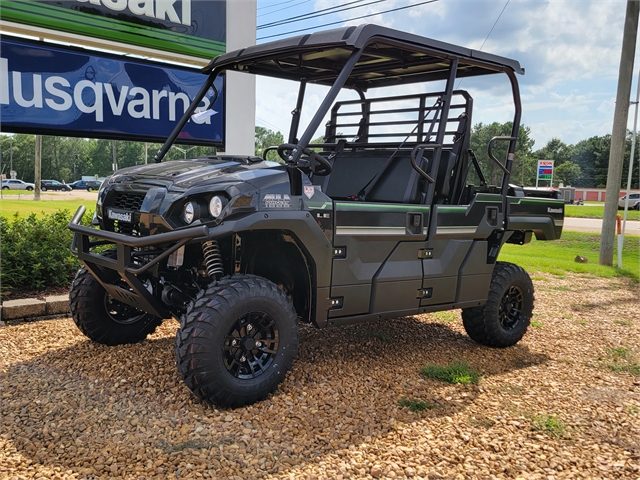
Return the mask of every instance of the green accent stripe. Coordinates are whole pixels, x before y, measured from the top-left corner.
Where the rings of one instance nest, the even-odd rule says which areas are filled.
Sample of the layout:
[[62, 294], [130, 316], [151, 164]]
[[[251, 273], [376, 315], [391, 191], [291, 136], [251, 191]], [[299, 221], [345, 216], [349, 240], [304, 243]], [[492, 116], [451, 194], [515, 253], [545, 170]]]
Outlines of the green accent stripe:
[[[30, 0], [15, 0], [12, 2], [1, 1], [4, 17], [5, 11], [10, 12], [14, 11], [23, 13], [25, 15], [34, 15], [73, 22], [82, 22], [94, 27], [97, 27], [116, 32], [125, 28], [133, 30], [140, 30], [145, 31], [147, 36], [174, 42], [178, 36], [192, 44], [201, 44], [205, 46], [215, 45], [224, 48], [226, 43], [183, 34], [169, 30], [160, 29], [128, 21], [102, 17], [52, 5], [45, 6], [38, 2], [34, 2]], [[40, 21], [44, 24], [44, 19]], [[112, 28], [115, 26], [120, 28]]]
[[552, 199], [545, 199], [541, 198], [539, 199], [535, 199], [528, 197], [526, 198], [509, 199], [511, 204], [530, 203], [539, 203], [548, 204], [550, 203], [560, 205], [564, 204], [564, 200]]
[[15, 0], [10, 2], [3, 0], [0, 4], [0, 14], [4, 20], [29, 25], [98, 38], [197, 57], [209, 59], [226, 52], [226, 45], [222, 42], [195, 37], [171, 31], [159, 29], [121, 20], [109, 19], [48, 4], [46, 6], [40, 3], [27, 0]]
[[388, 227], [358, 226], [341, 226], [336, 228], [336, 235], [404, 235], [407, 233], [405, 227]]
[[476, 226], [438, 226], [436, 230], [436, 234], [463, 234], [474, 233], [478, 230]]
[[411, 205], [376, 204], [378, 203], [369, 204], [367, 203], [336, 203], [336, 208], [340, 211], [360, 211], [383, 210], [395, 210], [408, 212], [415, 211], [419, 211], [428, 212], [431, 208], [427, 206]]
[[459, 206], [461, 207], [455, 206], [437, 206], [438, 212], [446, 212], [451, 211], [460, 212], [468, 210], [468, 206]]

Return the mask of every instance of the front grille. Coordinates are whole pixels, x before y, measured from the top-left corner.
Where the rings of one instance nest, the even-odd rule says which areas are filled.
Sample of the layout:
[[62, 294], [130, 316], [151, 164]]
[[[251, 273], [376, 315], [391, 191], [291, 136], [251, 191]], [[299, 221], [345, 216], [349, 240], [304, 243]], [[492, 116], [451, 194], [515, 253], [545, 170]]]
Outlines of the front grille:
[[119, 192], [121, 191], [115, 193], [113, 204], [112, 206], [116, 208], [137, 211], [139, 211], [145, 197], [146, 193], [128, 192]]
[[115, 233], [119, 233], [131, 236], [135, 236], [137, 237], [141, 236], [139, 223], [135, 223], [133, 224], [119, 221], [114, 219], [113, 224], [113, 230]]

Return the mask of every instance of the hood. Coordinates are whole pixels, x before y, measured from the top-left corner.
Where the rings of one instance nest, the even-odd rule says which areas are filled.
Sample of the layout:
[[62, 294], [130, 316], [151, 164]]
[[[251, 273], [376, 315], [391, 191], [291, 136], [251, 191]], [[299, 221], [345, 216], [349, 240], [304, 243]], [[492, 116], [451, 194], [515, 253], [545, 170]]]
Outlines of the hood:
[[256, 178], [282, 173], [282, 166], [274, 162], [265, 161], [257, 157], [217, 156], [195, 159], [173, 161], [129, 167], [118, 170], [111, 178], [109, 184], [120, 183], [133, 185], [160, 186], [170, 189], [185, 190], [203, 184], [245, 182]]

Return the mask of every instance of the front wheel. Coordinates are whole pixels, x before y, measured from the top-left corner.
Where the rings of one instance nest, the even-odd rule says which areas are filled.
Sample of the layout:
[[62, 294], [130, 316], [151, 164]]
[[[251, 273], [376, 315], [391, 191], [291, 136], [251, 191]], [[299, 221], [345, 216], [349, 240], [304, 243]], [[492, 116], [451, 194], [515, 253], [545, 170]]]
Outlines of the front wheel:
[[501, 348], [507, 347], [515, 344], [523, 337], [528, 328], [534, 305], [534, 289], [529, 275], [520, 267], [511, 263], [497, 262], [495, 266], [486, 304], [480, 307], [467, 308], [462, 310], [463, 325], [468, 335], [475, 341], [481, 344]]
[[135, 343], [143, 340], [154, 331], [161, 324], [162, 319], [118, 301], [109, 295], [98, 281], [83, 267], [77, 273], [70, 290], [70, 310], [75, 323], [85, 336], [98, 343], [111, 346], [116, 345]]
[[237, 275], [224, 278], [199, 294], [182, 318], [176, 339], [176, 356], [178, 369], [183, 379], [192, 392], [203, 401], [223, 407], [239, 407], [260, 401], [276, 390], [290, 368], [297, 353], [298, 339], [297, 317], [291, 301], [277, 285], [264, 278], [251, 275]]
[[4, 186], [3, 185], [2, 190], [9, 190], [9, 187], [8, 186]]

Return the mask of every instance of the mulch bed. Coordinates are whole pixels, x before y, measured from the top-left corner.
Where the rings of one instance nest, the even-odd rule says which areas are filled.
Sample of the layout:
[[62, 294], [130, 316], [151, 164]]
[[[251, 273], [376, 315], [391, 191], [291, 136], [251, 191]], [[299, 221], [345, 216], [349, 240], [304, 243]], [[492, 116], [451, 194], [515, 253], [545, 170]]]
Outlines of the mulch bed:
[[[640, 331], [638, 285], [624, 279], [603, 279], [585, 275], [554, 276], [535, 273], [536, 307], [532, 325], [522, 341], [508, 349], [492, 349], [473, 343], [465, 333], [458, 315], [430, 314], [323, 330], [301, 327], [299, 355], [282, 385], [267, 400], [236, 410], [222, 410], [201, 403], [189, 391], [177, 373], [173, 351], [178, 322], [166, 321], [151, 337], [138, 344], [110, 348], [88, 341], [69, 319], [48, 320], [0, 328], [0, 479], [102, 478], [337, 479], [410, 478], [435, 479], [521, 479], [607, 478], [636, 479], [640, 477]], [[428, 364], [446, 365], [458, 360], [466, 361], [483, 375], [476, 385], [449, 384], [422, 376], [419, 369]], [[403, 405], [402, 399], [424, 403], [429, 406], [419, 413]]]

